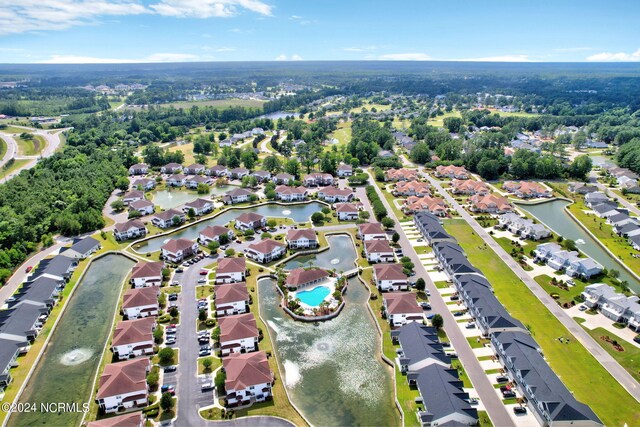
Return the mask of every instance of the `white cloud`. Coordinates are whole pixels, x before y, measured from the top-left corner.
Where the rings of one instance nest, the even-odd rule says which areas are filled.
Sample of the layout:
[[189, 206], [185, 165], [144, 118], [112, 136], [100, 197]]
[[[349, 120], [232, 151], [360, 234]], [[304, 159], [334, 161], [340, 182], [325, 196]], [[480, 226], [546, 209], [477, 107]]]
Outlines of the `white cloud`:
[[604, 52], [592, 55], [586, 58], [588, 61], [603, 62], [635, 62], [640, 61], [640, 49], [639, 49], [632, 53], [619, 52], [617, 53], [608, 52]]
[[265, 16], [271, 16], [273, 7], [260, 0], [152, 0], [147, 6], [139, 0], [0, 0], [0, 35], [49, 30], [62, 30], [74, 26], [94, 24], [101, 18], [112, 16], [120, 16], [150, 14], [157, 14], [165, 16], [202, 18], [223, 17], [231, 17], [237, 15], [244, 9]]
[[245, 9], [262, 15], [271, 16], [273, 7], [259, 0], [160, 0], [159, 3], [148, 6], [153, 10], [159, 14], [164, 16], [187, 17], [205, 18], [218, 17], [229, 17], [237, 15], [240, 9]]
[[300, 16], [296, 15], [293, 15], [288, 19], [293, 20], [299, 20], [304, 19]]
[[39, 63], [52, 64], [98, 64], [103, 63], [107, 64], [120, 63], [147, 63], [170, 62], [188, 62], [197, 61], [203, 59], [195, 55], [178, 53], [156, 53], [146, 57], [133, 59], [113, 58], [104, 58], [87, 56], [67, 55], [53, 55], [48, 59], [39, 62]]
[[551, 49], [555, 52], [561, 52], [565, 53], [578, 52], [593, 50], [595, 50], [593, 48], [589, 47], [572, 47], [570, 48], [559, 48]]
[[291, 55], [291, 57], [289, 57], [285, 54], [279, 54], [275, 59], [275, 61], [302, 61], [303, 59], [300, 55], [296, 54]]
[[346, 47], [342, 49], [343, 51], [348, 52], [363, 52], [374, 51], [382, 48], [382, 46], [372, 45], [368, 46], [358, 46]]
[[433, 59], [429, 55], [422, 53], [395, 53], [393, 54], [386, 54], [378, 56], [378, 60], [402, 61], [425, 61]]

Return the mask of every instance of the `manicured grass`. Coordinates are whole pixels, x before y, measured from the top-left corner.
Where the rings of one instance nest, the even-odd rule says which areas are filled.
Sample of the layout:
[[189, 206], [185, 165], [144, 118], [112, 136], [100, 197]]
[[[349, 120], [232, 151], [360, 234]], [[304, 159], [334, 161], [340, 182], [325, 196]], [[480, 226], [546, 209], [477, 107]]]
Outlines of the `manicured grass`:
[[2, 139], [0, 137], [0, 159], [4, 158], [8, 148], [6, 142]]
[[414, 246], [414, 249], [417, 254], [427, 254], [432, 252], [432, 249], [428, 246]]
[[175, 293], [179, 294], [181, 291], [181, 286], [166, 286], [161, 288], [161, 292], [164, 293], [168, 294]]
[[177, 364], [179, 360], [179, 349], [177, 348], [172, 348], [174, 351], [174, 356], [171, 361], [167, 362], [161, 362], [157, 354], [152, 357], [151, 361], [153, 364], [157, 364], [164, 367], [165, 366], [169, 366]]
[[436, 288], [441, 289], [447, 288], [451, 285], [448, 282], [444, 281], [438, 281], [434, 283], [436, 287]]
[[487, 338], [482, 338], [478, 339], [478, 337], [467, 337], [467, 340], [472, 348], [482, 348], [487, 344], [490, 342]]
[[349, 112], [353, 114], [356, 113], [361, 113], [363, 108], [366, 108], [370, 113], [373, 107], [374, 108], [379, 112], [384, 111], [391, 109], [391, 105], [373, 104], [366, 102], [368, 103], [364, 103], [362, 107], [352, 108]]
[[428, 125], [439, 127], [443, 127], [444, 126], [443, 122], [445, 118], [450, 117], [461, 117], [461, 115], [459, 111], [455, 110], [454, 111], [448, 112], [441, 116], [437, 116], [436, 118], [430, 118], [427, 122]]
[[209, 297], [213, 294], [214, 286], [212, 285], [206, 285], [202, 286], [196, 286], [196, 299], [200, 299]]
[[587, 209], [580, 200], [575, 203], [568, 206], [569, 211], [608, 249], [613, 253], [618, 260], [635, 272], [640, 271], [640, 259], [633, 256], [638, 253], [631, 246], [626, 239], [615, 234], [611, 225], [606, 224], [606, 220], [602, 218], [598, 218], [595, 214], [587, 214], [582, 211]]
[[331, 147], [336, 146], [338, 147], [346, 145], [351, 141], [352, 133], [352, 127], [351, 129], [352, 122], [343, 122], [338, 124], [336, 130], [328, 137], [335, 138], [339, 141], [338, 144], [328, 144], [325, 146], [325, 150], [331, 150]]
[[493, 427], [493, 425], [486, 411], [478, 411], [479, 425], [481, 427]]
[[557, 294], [560, 298], [553, 298], [561, 304], [570, 303], [584, 290], [584, 286], [576, 282], [576, 286], [569, 287], [567, 291], [551, 284], [552, 277], [543, 274], [535, 277], [535, 281], [542, 286], [545, 291], [550, 295]]
[[6, 168], [5, 167], [1, 168], [2, 178], [6, 177], [18, 170], [31, 161], [32, 160], [26, 159], [19, 159], [14, 161], [12, 165]]
[[[198, 375], [207, 374], [211, 373], [215, 371], [222, 365], [222, 359], [212, 356], [202, 357], [197, 359], [198, 365]], [[213, 362], [209, 369], [205, 368], [203, 363], [205, 359], [209, 359]]]
[[194, 143], [185, 143], [187, 144], [178, 145], [170, 147], [167, 151], [172, 152], [181, 151], [184, 155], [184, 160], [183, 164], [186, 166], [195, 163], [194, 152], [193, 154], [193, 149]]
[[466, 388], [472, 388], [473, 386], [470, 380], [467, 375], [465, 370], [462, 364], [459, 360], [460, 359], [453, 359], [451, 362], [451, 366], [452, 368], [457, 370], [459, 378], [463, 383], [463, 387]]
[[387, 183], [381, 183], [376, 181], [375, 184], [381, 189], [384, 196], [391, 207], [398, 220], [402, 221], [405, 215], [396, 205], [394, 201], [398, 199], [386, 190]]
[[[592, 338], [602, 345], [605, 350], [638, 381], [640, 382], [640, 349], [632, 344], [603, 328], [596, 328], [591, 330], [583, 326], [583, 327]], [[624, 348], [623, 352], [617, 351], [611, 344], [599, 338], [603, 336], [609, 336], [611, 340], [615, 340]]]
[[[632, 425], [640, 423], [640, 412], [632, 408], [637, 408], [637, 403], [551, 313], [545, 307], [491, 249], [477, 249], [484, 246], [484, 242], [464, 220], [445, 220], [445, 229], [456, 238], [471, 262], [482, 271], [493, 286], [496, 296], [512, 315], [520, 320], [527, 326], [542, 349], [546, 359], [554, 371], [574, 394], [578, 400], [590, 406], [606, 425], [622, 425], [626, 423]], [[556, 339], [560, 336], [573, 338], [570, 344], [563, 344]], [[618, 404], [611, 406], [612, 400]]]
[[7, 126], [6, 128], [0, 129], [0, 133], [1, 132], [12, 134], [18, 134], [29, 131], [26, 129], [20, 128], [12, 126]]

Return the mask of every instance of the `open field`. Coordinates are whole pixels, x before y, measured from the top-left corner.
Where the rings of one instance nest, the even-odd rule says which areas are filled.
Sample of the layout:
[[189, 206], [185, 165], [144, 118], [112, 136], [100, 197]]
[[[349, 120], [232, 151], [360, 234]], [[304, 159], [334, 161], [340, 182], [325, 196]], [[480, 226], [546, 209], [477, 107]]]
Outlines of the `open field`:
[[0, 139], [0, 159], [2, 159], [6, 153], [7, 151], [7, 146], [6, 142], [2, 139]]
[[440, 116], [435, 117], [437, 118], [430, 118], [427, 122], [428, 125], [439, 127], [444, 127], [443, 122], [445, 118], [452, 117], [461, 117], [461, 115], [459, 111], [455, 110], [453, 111], [444, 113], [444, 115]]
[[32, 156], [37, 155], [44, 150], [45, 146], [45, 141], [43, 137], [39, 135], [34, 135], [32, 139], [27, 139], [19, 137], [15, 137], [18, 147], [18, 154], [24, 156]]
[[[351, 127], [352, 123], [350, 122], [342, 122], [337, 125], [337, 130], [330, 136], [335, 138], [340, 142], [336, 145], [340, 146], [348, 144], [351, 140], [352, 135], [352, 131]], [[333, 145], [328, 145], [327, 148], [329, 148]]]
[[233, 107], [260, 108], [266, 103], [266, 101], [256, 100], [234, 99], [224, 99], [222, 100], [190, 101], [178, 101], [160, 105], [165, 107], [186, 108], [191, 108], [192, 106], [205, 107], [213, 107], [221, 109]]
[[378, 112], [381, 111], [391, 110], [391, 105], [373, 104], [369, 103], [365, 103], [362, 107], [355, 108], [351, 108], [350, 113], [361, 113], [363, 108], [365, 108], [369, 111], [371, 111], [374, 107]]
[[9, 125], [7, 127], [0, 129], [0, 133], [1, 132], [12, 134], [19, 134], [26, 131], [26, 129], [16, 127]]
[[494, 108], [487, 108], [487, 110], [491, 111], [492, 114], [496, 113], [504, 117], [532, 117], [538, 115], [534, 113], [521, 112], [523, 111], [515, 112], [503, 112]]
[[[640, 413], [632, 408], [637, 408], [637, 403], [598, 362], [546, 308], [492, 250], [484, 247], [484, 242], [464, 220], [445, 220], [445, 229], [456, 238], [465, 251], [471, 263], [482, 271], [493, 286], [496, 296], [512, 315], [522, 321], [542, 348], [546, 359], [554, 371], [574, 394], [578, 400], [590, 406], [606, 425], [640, 424]], [[570, 344], [561, 343], [557, 337], [570, 337]], [[612, 400], [619, 403], [612, 407]]]

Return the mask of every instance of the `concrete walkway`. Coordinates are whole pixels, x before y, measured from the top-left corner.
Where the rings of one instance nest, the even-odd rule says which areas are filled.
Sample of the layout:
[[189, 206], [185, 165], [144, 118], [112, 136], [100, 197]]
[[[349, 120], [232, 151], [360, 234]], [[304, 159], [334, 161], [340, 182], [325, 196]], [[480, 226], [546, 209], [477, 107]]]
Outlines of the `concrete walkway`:
[[[477, 359], [466, 338], [457, 324], [456, 319], [449, 310], [444, 300], [441, 296], [415, 251], [411, 250], [412, 246], [394, 213], [378, 186], [374, 185], [382, 202], [388, 211], [388, 215], [395, 220], [395, 230], [400, 236], [400, 244], [404, 251], [405, 256], [409, 257], [415, 266], [416, 277], [421, 277], [425, 279], [427, 290], [431, 292], [430, 302], [432, 307], [432, 313], [440, 313], [444, 321], [444, 329], [450, 341], [466, 371], [467, 375], [478, 394], [493, 424], [497, 426], [515, 426], [505, 407], [485, 373], [483, 368]], [[373, 182], [374, 178], [370, 170], [366, 170]]]
[[581, 328], [569, 314], [555, 302], [537, 282], [492, 238], [467, 211], [463, 209], [455, 199], [446, 191], [442, 187], [439, 182], [429, 175], [428, 180], [441, 195], [460, 215], [485, 242], [507, 265], [517, 276], [547, 308], [575, 337], [614, 378], [637, 400], [640, 401], [640, 384], [608, 353], [585, 331]]

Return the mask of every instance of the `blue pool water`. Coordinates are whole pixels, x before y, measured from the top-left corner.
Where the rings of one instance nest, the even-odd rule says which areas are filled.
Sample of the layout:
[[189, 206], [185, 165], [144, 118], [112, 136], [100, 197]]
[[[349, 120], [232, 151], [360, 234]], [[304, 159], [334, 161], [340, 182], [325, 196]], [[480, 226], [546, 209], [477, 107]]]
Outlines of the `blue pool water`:
[[330, 293], [330, 289], [325, 286], [318, 286], [313, 289], [297, 292], [296, 296], [300, 301], [309, 306], [314, 307], [318, 307], [322, 302]]

